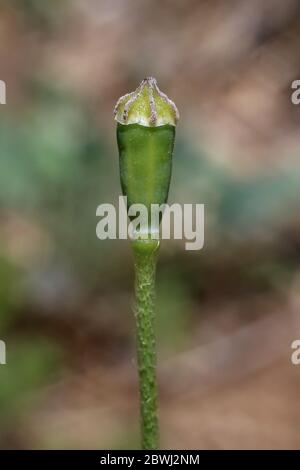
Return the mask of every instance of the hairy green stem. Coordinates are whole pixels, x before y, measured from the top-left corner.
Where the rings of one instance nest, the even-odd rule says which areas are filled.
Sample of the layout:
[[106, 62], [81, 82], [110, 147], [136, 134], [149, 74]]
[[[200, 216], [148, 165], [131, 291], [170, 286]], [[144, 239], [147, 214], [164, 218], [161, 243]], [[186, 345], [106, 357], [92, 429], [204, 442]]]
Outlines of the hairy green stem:
[[137, 335], [137, 349], [140, 397], [140, 410], [141, 428], [142, 448], [145, 450], [158, 449], [159, 443], [159, 433], [157, 403], [156, 361], [155, 320], [154, 302], [155, 300], [155, 278], [157, 251], [159, 242], [148, 240], [138, 240], [132, 243], [133, 247], [135, 271], [135, 288], [136, 304], [135, 311]]

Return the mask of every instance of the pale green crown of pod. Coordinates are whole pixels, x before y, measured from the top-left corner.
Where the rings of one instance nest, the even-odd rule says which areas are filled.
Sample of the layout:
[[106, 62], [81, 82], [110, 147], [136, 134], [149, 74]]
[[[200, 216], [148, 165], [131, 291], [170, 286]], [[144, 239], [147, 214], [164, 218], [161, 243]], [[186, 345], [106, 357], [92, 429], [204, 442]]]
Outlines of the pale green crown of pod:
[[115, 120], [121, 124], [125, 125], [130, 124], [137, 124], [148, 127], [154, 127], [166, 125], [170, 125], [175, 126], [179, 118], [179, 114], [176, 105], [163, 93], [158, 88], [156, 80], [152, 76], [144, 79], [136, 90], [121, 97], [117, 103], [114, 112]]

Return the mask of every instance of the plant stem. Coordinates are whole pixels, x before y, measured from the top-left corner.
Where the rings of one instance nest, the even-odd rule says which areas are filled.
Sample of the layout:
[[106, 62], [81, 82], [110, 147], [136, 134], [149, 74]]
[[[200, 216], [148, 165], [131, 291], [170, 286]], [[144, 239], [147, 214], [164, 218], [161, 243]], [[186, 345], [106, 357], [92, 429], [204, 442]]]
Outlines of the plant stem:
[[137, 337], [137, 350], [139, 381], [140, 401], [140, 410], [141, 430], [142, 448], [145, 450], [158, 449], [159, 443], [159, 431], [157, 409], [156, 357], [155, 324], [155, 313], [154, 309], [155, 293], [155, 279], [157, 250], [159, 245], [159, 241], [147, 240], [137, 240], [132, 243], [133, 247], [135, 271], [135, 286], [136, 306], [135, 310]]

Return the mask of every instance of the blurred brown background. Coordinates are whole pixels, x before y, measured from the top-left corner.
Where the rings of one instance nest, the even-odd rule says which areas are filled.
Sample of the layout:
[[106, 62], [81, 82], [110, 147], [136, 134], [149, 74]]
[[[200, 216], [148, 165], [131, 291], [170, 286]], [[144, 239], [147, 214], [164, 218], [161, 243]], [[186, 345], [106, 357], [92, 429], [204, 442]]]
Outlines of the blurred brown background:
[[162, 446], [167, 449], [300, 448], [299, 415], [300, 368], [291, 363], [291, 341], [300, 338], [300, 226], [299, 213], [300, 179], [299, 144], [300, 106], [291, 105], [291, 82], [300, 78], [300, 6], [297, 0], [208, 1], [152, 0], [9, 0], [0, 2], [0, 78], [7, 84], [7, 104], [0, 106], [0, 338], [7, 342], [7, 365], [0, 365], [0, 447], [5, 448], [138, 448], [138, 404], [132, 306], [133, 267], [128, 241], [99, 241], [96, 237], [96, 207], [103, 202], [116, 202], [120, 192], [117, 151], [112, 110], [118, 97], [134, 89], [145, 76], [152, 75], [178, 106], [180, 114], [169, 202], [205, 203], [206, 214], [205, 248], [198, 252], [185, 252], [183, 242], [165, 241], [162, 246], [158, 272], [157, 322]]

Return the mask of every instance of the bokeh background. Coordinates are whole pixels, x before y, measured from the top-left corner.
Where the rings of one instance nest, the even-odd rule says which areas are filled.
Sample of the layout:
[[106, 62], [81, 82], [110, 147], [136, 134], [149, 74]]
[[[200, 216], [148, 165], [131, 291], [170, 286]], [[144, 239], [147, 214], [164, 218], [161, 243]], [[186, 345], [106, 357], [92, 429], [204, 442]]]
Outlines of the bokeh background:
[[291, 81], [300, 78], [300, 6], [298, 0], [205, 0], [43, 0], [2, 0], [0, 8], [0, 78], [7, 84], [7, 104], [0, 107], [0, 337], [7, 345], [7, 365], [0, 365], [0, 448], [5, 448], [138, 449], [138, 402], [132, 305], [133, 269], [129, 241], [99, 241], [96, 237], [96, 207], [103, 202], [116, 202], [120, 193], [118, 160], [112, 111], [118, 97], [134, 89], [145, 76], [156, 76], [160, 87], [177, 103], [180, 113], [169, 202], [204, 203], [206, 212], [205, 248], [198, 252], [185, 251], [183, 241], [165, 241], [162, 245], [158, 270], [157, 327], [159, 362], [160, 411], [162, 447], [167, 449], [300, 448], [300, 368], [291, 363], [291, 341], [300, 338], [300, 203], [300, 107], [291, 104]]

